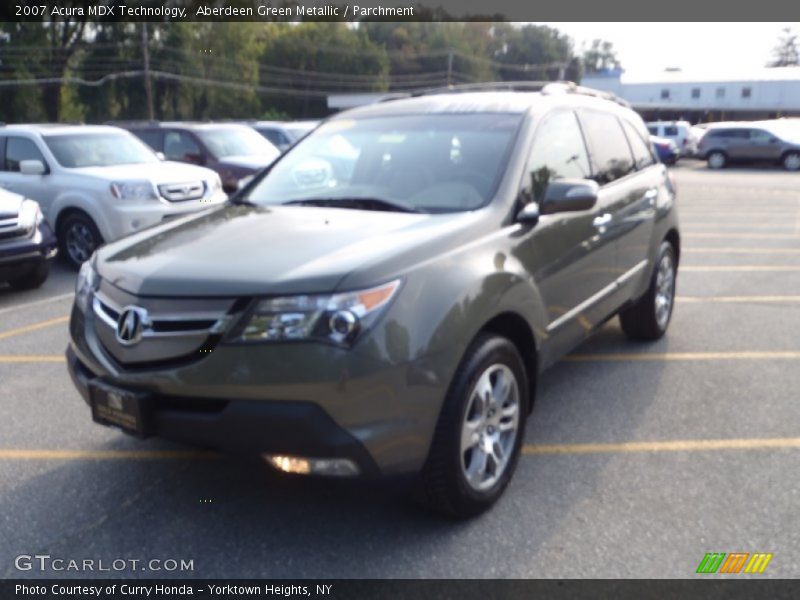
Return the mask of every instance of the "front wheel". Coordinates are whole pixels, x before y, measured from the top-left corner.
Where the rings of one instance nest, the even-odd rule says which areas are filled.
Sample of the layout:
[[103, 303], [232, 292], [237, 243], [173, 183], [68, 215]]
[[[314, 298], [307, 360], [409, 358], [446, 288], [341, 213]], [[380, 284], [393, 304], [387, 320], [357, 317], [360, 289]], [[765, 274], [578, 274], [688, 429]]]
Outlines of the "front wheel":
[[636, 303], [619, 313], [620, 321], [623, 332], [631, 339], [648, 341], [658, 339], [663, 336], [667, 329], [671, 318], [675, 293], [675, 283], [677, 272], [677, 264], [674, 247], [668, 242], [663, 242], [660, 247], [655, 267], [648, 290]]
[[75, 212], [66, 217], [59, 228], [58, 236], [62, 254], [73, 269], [78, 269], [84, 262], [90, 258], [95, 249], [103, 243], [102, 237], [91, 217], [81, 212]]
[[23, 276], [13, 279], [8, 282], [13, 289], [20, 290], [27, 290], [39, 288], [43, 285], [49, 275], [50, 267], [49, 262], [44, 262], [39, 265]]
[[528, 411], [529, 388], [524, 364], [515, 345], [507, 339], [496, 335], [481, 335], [470, 347], [457, 372], [440, 414], [430, 452], [421, 476], [422, 492], [425, 503], [436, 512], [455, 518], [466, 518], [477, 515], [491, 506], [503, 493], [513, 474], [520, 454]]
[[784, 169], [788, 171], [796, 171], [800, 170], [800, 153], [796, 152], [789, 152], [783, 157], [782, 162]]
[[707, 159], [707, 163], [709, 168], [714, 169], [721, 169], [725, 167], [727, 163], [727, 157], [723, 152], [715, 151], [708, 154]]

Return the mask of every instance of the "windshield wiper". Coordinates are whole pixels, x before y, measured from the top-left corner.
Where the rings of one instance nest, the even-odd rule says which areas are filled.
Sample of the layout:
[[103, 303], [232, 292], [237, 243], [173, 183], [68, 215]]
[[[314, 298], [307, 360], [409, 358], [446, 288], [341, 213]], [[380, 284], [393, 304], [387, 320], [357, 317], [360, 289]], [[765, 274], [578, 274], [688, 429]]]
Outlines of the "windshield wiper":
[[379, 211], [386, 211], [416, 213], [420, 213], [425, 212], [410, 204], [396, 201], [378, 198], [360, 197], [325, 197], [321, 198], [311, 198], [292, 200], [281, 203], [285, 205], [314, 206], [329, 207], [339, 207], [359, 209]]

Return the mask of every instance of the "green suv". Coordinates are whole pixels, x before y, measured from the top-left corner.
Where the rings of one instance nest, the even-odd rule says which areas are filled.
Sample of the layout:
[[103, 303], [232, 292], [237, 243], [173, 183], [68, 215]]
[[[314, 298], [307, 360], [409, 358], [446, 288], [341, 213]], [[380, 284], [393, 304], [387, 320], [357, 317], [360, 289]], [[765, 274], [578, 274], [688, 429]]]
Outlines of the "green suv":
[[434, 509], [457, 518], [478, 514], [501, 496], [515, 470], [540, 374], [616, 313], [629, 337], [649, 341], [663, 336], [670, 320], [680, 248], [674, 189], [663, 166], [654, 158], [643, 121], [620, 101], [570, 84], [518, 85], [505, 89], [455, 89], [371, 105], [335, 115], [261, 173], [225, 205], [165, 223], [100, 248], [79, 274], [67, 358], [73, 381], [91, 408], [94, 420], [142, 437], [153, 435], [211, 448], [257, 454], [285, 472], [342, 476], [416, 474], [421, 494]]

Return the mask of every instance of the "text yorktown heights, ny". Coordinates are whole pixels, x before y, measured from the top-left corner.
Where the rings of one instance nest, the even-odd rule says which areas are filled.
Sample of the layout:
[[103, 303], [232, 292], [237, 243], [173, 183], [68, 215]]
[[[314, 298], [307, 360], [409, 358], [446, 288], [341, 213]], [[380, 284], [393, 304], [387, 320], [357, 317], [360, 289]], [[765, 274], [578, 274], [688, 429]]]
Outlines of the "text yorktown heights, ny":
[[268, 2], [250, 6], [233, 6], [229, 5], [213, 6], [202, 4], [192, 7], [164, 6], [145, 6], [120, 4], [111, 6], [102, 5], [68, 6], [42, 4], [38, 5], [15, 5], [14, 10], [16, 16], [63, 17], [71, 16], [134, 19], [155, 17], [176, 20], [184, 20], [196, 18], [235, 18], [256, 19], [260, 18], [286, 20], [321, 17], [344, 20], [377, 17], [414, 17], [414, 6], [366, 6], [355, 4], [336, 4], [281, 6], [273, 6]]

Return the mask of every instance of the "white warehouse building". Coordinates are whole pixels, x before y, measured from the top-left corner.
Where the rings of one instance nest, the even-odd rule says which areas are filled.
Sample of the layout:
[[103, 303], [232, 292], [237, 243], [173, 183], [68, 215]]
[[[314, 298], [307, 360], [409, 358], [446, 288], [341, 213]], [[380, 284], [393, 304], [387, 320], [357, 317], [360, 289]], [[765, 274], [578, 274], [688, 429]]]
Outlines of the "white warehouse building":
[[585, 86], [612, 92], [630, 102], [647, 120], [664, 119], [684, 119], [694, 122], [740, 119], [774, 118], [784, 116], [800, 116], [800, 67], [782, 67], [778, 68], [764, 68], [753, 71], [734, 74], [716, 74], [702, 77], [678, 70], [667, 70], [654, 77], [640, 78], [629, 76], [623, 72], [615, 71], [586, 75], [581, 82]]

